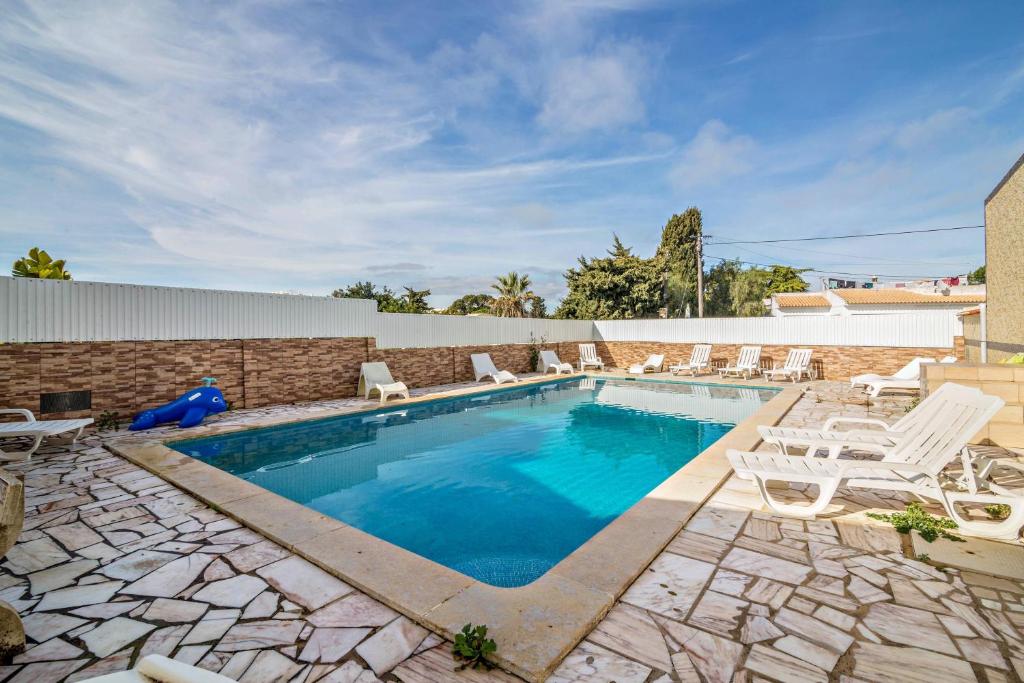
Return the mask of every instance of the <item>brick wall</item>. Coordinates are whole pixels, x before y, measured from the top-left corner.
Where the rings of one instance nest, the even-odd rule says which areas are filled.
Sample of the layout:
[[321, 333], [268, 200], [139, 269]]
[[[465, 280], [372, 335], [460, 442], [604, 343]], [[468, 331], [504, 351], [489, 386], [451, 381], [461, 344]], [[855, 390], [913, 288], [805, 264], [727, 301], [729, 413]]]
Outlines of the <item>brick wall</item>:
[[[518, 373], [531, 372], [528, 345], [502, 345], [393, 349], [379, 349], [371, 338], [333, 338], [329, 339], [272, 339], [22, 344], [0, 345], [0, 407], [26, 407], [38, 412], [40, 393], [80, 390], [92, 390], [92, 411], [47, 414], [46, 418], [96, 416], [107, 409], [126, 415], [170, 401], [198, 384], [203, 376], [215, 376], [227, 400], [236, 407], [255, 407], [300, 401], [349, 397], [355, 394], [360, 362], [386, 361], [396, 379], [414, 388], [473, 380], [470, 354], [489, 352], [498, 368]], [[864, 372], [892, 373], [916, 355], [940, 358], [950, 352], [945, 349], [854, 347], [812, 347], [819, 377], [842, 380]], [[651, 353], [663, 353], [669, 363], [689, 358], [693, 344], [636, 342], [597, 342], [598, 353], [610, 367], [624, 367], [643, 360]], [[577, 365], [579, 356], [577, 341], [545, 345], [556, 352], [562, 361]], [[715, 345], [712, 355], [713, 365], [724, 364], [736, 358], [740, 345]], [[789, 347], [763, 346], [762, 364], [783, 363]]]
[[924, 394], [930, 393], [946, 382], [952, 382], [981, 389], [984, 393], [1000, 397], [1007, 403], [974, 439], [974, 443], [990, 442], [1007, 448], [1024, 449], [1024, 367], [993, 364], [957, 364], [953, 365], [931, 365], [925, 367]]

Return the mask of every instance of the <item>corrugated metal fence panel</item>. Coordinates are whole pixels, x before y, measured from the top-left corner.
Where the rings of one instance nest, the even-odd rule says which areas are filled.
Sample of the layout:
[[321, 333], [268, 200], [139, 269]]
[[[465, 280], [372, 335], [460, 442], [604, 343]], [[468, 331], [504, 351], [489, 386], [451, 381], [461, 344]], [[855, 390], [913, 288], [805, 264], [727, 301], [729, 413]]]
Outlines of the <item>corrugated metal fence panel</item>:
[[607, 341], [637, 341], [735, 343], [755, 343], [788, 345], [925, 347], [946, 348], [952, 347], [954, 335], [960, 334], [960, 323], [954, 314], [947, 312], [925, 312], [918, 314], [768, 317], [758, 318], [719, 318], [619, 321], [596, 321], [595, 326], [598, 338]]
[[0, 276], [0, 342], [25, 342], [339, 337], [376, 337], [378, 347], [420, 347], [509, 343], [526, 343], [531, 336], [553, 342], [593, 339], [593, 322], [377, 313], [374, 301], [323, 297], [192, 289], [74, 281], [64, 282]]

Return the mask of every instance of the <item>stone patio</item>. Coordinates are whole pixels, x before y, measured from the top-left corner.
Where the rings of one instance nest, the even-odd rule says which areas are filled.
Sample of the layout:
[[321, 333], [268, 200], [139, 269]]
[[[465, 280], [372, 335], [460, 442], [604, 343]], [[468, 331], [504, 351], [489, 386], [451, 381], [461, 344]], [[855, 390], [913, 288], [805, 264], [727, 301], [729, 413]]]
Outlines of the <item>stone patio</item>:
[[[26, 529], [0, 567], [0, 596], [22, 612], [30, 648], [0, 671], [0, 681], [72, 681], [127, 667], [141, 656], [155, 651], [243, 681], [506, 681], [519, 680], [500, 671], [453, 674], [449, 643], [341, 581], [102, 447], [104, 438], [93, 433], [73, 446], [46, 445], [30, 463], [7, 465], [26, 476]], [[941, 570], [908, 557], [910, 547], [891, 527], [866, 519], [865, 509], [902, 509], [904, 501], [897, 494], [846, 493], [830, 513], [810, 523], [763, 514], [754, 487], [732, 477], [626, 592], [600, 624], [563, 662], [551, 681], [869, 681], [1020, 681], [1024, 674], [1024, 583], [955, 569]], [[835, 412], [895, 419], [905, 412], [908, 398], [871, 402], [839, 383], [815, 382], [783, 422], [788, 425], [816, 424]], [[221, 421], [241, 424], [254, 419], [365, 403], [351, 399], [227, 413]], [[430, 392], [466, 386], [432, 387]]]

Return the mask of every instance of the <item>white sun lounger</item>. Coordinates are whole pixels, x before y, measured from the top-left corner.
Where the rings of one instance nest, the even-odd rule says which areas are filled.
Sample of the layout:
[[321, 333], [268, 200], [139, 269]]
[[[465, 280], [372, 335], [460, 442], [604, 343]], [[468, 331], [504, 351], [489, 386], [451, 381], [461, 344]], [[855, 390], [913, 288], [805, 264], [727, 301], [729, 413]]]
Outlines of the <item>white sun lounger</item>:
[[0, 460], [29, 459], [34, 452], [38, 449], [44, 439], [64, 434], [71, 433], [70, 442], [72, 443], [78, 439], [85, 427], [93, 423], [93, 418], [62, 420], [37, 420], [32, 412], [26, 409], [0, 409], [0, 414], [21, 415], [25, 421], [0, 423], [0, 439], [24, 437], [33, 438], [33, 443], [27, 450], [19, 451], [5, 451], [0, 448]]
[[[978, 491], [966, 446], [968, 442], [995, 414], [1005, 403], [999, 398], [982, 394], [979, 390], [952, 384], [935, 402], [927, 419], [916, 423], [880, 461], [805, 457], [766, 452], [754, 453], [729, 449], [727, 456], [737, 474], [755, 479], [765, 504], [779, 514], [801, 517], [813, 517], [828, 506], [840, 485], [845, 482], [846, 487], [907, 492], [940, 502], [965, 534], [1002, 539], [1015, 539], [1024, 521], [1024, 497], [1008, 494], [1005, 490], [984, 493]], [[817, 497], [808, 505], [778, 502], [769, 491], [769, 481], [816, 484], [819, 488]], [[1012, 509], [1005, 521], [983, 522], [963, 517], [955, 507], [961, 503], [984, 504], [1008, 504]], [[943, 469], [959, 457], [970, 483], [968, 492], [952, 491], [948, 478], [942, 476]]]
[[655, 372], [660, 372], [664, 364], [664, 354], [651, 354], [643, 363], [631, 365], [627, 371], [631, 374], [643, 374], [649, 370]]
[[789, 379], [794, 383], [798, 381], [805, 375], [810, 379], [810, 364], [813, 351], [810, 349], [791, 349], [788, 354], [784, 365], [780, 367], [776, 365], [771, 369], [766, 370], [762, 373], [766, 379], [772, 380], [778, 377]]
[[738, 358], [735, 364], [717, 369], [722, 378], [732, 375], [739, 377], [741, 376], [750, 379], [752, 375], [760, 374], [760, 363], [761, 346], [742, 346]]
[[590, 366], [596, 367], [603, 371], [604, 367], [604, 363], [597, 353], [595, 344], [579, 344], [580, 357], [579, 362], [579, 368], [581, 372]]
[[483, 378], [490, 377], [497, 385], [506, 382], [519, 382], [518, 378], [507, 370], [498, 370], [492, 360], [489, 354], [484, 353], [480, 354], [470, 354], [475, 376], [475, 381], [479, 382]]
[[668, 370], [674, 374], [685, 371], [689, 371], [691, 376], [695, 376], [701, 371], [710, 368], [710, 354], [713, 346], [709, 344], [697, 344], [693, 348], [689, 362], [669, 366]]
[[409, 390], [405, 384], [394, 380], [385, 362], [370, 362], [361, 364], [360, 376], [356, 394], [363, 394], [365, 399], [369, 399], [371, 393], [377, 391], [380, 395], [380, 402], [384, 403], [389, 396], [397, 395], [409, 399]]
[[83, 683], [153, 683], [157, 681], [161, 683], [233, 683], [234, 679], [172, 659], [156, 654], [150, 654], [141, 659], [134, 668], [126, 671], [121, 671], [83, 680]]
[[550, 369], [554, 369], [558, 375], [564, 372], [571, 374], [573, 373], [573, 365], [561, 362], [554, 351], [546, 350], [540, 351], [540, 363], [542, 373], [546, 374]]
[[[864, 386], [869, 396], [876, 397], [886, 390], [920, 390], [920, 367], [922, 363], [935, 361], [930, 358], [915, 358], [906, 366], [892, 376], [887, 377], [875, 375], [861, 375], [851, 379], [851, 384], [855, 386], [859, 384]], [[938, 362], [942, 363], [956, 363], [956, 357], [948, 356]]]

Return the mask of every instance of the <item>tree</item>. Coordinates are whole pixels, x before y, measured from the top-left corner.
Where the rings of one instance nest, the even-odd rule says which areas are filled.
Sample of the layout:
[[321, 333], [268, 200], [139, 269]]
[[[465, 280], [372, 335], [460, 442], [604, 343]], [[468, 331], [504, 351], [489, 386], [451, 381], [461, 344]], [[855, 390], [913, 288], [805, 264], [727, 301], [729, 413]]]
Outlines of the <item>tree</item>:
[[982, 265], [968, 275], [968, 284], [986, 284], [986, 266]]
[[546, 302], [541, 296], [534, 296], [530, 303], [529, 313], [528, 317], [533, 318], [546, 318], [547, 316]]
[[696, 309], [698, 300], [698, 271], [703, 268], [703, 263], [698, 263], [697, 254], [697, 246], [702, 234], [702, 214], [696, 207], [690, 207], [681, 214], [674, 214], [664, 226], [660, 243], [656, 256], [663, 264], [665, 276], [664, 304], [667, 308], [669, 317], [681, 317], [685, 312], [687, 304]]
[[34, 247], [29, 250], [28, 256], [17, 260], [13, 264], [11, 274], [16, 277], [63, 280], [71, 280], [72, 276], [65, 268], [65, 260], [53, 260], [46, 251]]
[[711, 316], [725, 316], [748, 317], [765, 315], [769, 312], [763, 301], [773, 294], [789, 292], [800, 292], [808, 290], [808, 285], [799, 275], [805, 271], [786, 266], [775, 265], [770, 268], [753, 267], [744, 269], [738, 260], [720, 262], [710, 270], [707, 277], [706, 300], [706, 309]]
[[497, 317], [525, 317], [527, 306], [535, 296], [530, 289], [531, 283], [528, 275], [522, 275], [513, 271], [506, 275], [497, 277], [497, 282], [491, 286], [498, 292], [491, 309]]
[[467, 315], [473, 313], [479, 313], [490, 312], [495, 298], [483, 292], [478, 294], [467, 294], [452, 302], [444, 313], [450, 315]]
[[583, 256], [578, 257], [578, 268], [571, 268], [564, 274], [569, 291], [556, 312], [554, 317], [576, 319], [626, 319], [652, 317], [656, 316], [662, 300], [662, 265], [660, 259], [644, 259], [637, 256], [615, 235], [612, 248], [608, 252], [608, 257], [588, 259]]
[[371, 299], [376, 301], [378, 312], [408, 313], [426, 313], [431, 310], [426, 300], [430, 294], [430, 290], [417, 290], [404, 286], [405, 293], [399, 296], [386, 285], [379, 291], [372, 282], [365, 282], [361, 281], [342, 289], [338, 288], [331, 293], [334, 298], [348, 298]]
[[398, 310], [392, 312], [415, 313], [426, 313], [432, 311], [426, 299], [431, 295], [430, 289], [422, 290], [416, 290], [407, 286], [402, 288], [406, 291], [399, 299], [399, 303]]

